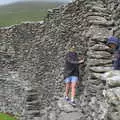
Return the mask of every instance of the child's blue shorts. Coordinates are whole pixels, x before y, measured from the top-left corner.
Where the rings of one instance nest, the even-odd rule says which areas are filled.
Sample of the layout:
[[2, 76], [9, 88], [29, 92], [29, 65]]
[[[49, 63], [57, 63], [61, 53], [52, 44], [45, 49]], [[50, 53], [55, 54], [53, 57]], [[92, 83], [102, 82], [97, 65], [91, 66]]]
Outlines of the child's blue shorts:
[[70, 76], [68, 77], [64, 80], [66, 84], [67, 83], [73, 83], [78, 81], [78, 77], [76, 76]]

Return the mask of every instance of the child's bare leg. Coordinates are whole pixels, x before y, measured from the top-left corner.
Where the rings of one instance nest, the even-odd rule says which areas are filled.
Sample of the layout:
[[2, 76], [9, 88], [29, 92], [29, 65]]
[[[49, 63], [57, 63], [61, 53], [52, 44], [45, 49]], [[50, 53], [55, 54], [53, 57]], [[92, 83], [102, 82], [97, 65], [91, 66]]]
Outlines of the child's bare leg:
[[65, 96], [68, 96], [71, 84], [70, 83], [66, 83], [65, 92]]
[[76, 88], [77, 82], [75, 82], [71, 84], [71, 90], [72, 88], [71, 93], [71, 101], [74, 101], [74, 98], [76, 94]]

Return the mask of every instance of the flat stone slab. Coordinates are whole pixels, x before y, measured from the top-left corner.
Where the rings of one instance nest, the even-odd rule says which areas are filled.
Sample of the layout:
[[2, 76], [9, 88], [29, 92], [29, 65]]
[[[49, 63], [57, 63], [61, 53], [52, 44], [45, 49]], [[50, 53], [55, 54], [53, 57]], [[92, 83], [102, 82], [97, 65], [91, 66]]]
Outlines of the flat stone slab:
[[66, 112], [67, 113], [72, 112], [76, 112], [80, 111], [80, 109], [72, 107], [72, 105], [70, 105], [66, 100], [65, 102], [64, 98], [61, 98], [57, 103], [58, 106], [60, 110]]
[[100, 66], [96, 66], [94, 67], [90, 67], [90, 70], [94, 72], [100, 73], [107, 72], [111, 70], [111, 67], [106, 67]]
[[60, 115], [61, 116], [57, 119], [60, 120], [80, 120], [80, 113], [79, 112], [75, 112], [67, 113], [62, 112]]

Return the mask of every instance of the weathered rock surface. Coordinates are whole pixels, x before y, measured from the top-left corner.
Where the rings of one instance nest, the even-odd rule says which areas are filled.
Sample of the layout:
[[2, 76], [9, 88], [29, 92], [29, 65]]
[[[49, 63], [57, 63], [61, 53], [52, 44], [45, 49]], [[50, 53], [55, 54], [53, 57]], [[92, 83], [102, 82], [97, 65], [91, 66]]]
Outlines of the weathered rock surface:
[[[9, 112], [19, 116], [21, 120], [69, 120], [119, 120], [120, 117], [119, 112], [119, 102], [119, 86], [112, 88], [112, 91], [106, 88], [101, 76], [106, 72], [113, 68], [110, 67], [112, 63], [111, 56], [109, 49], [106, 45], [106, 40], [108, 36], [114, 35], [120, 38], [120, 30], [119, 32], [120, 21], [119, 16], [120, 4], [119, 0], [76, 0], [75, 2], [67, 4], [49, 11], [49, 13], [43, 22], [28, 22], [4, 28], [0, 28], [0, 111], [5, 112]], [[71, 43], [76, 45], [79, 55], [85, 55], [85, 63], [80, 66], [81, 80], [78, 93], [76, 98], [77, 104], [77, 108], [73, 108], [63, 100], [64, 86], [63, 80], [63, 76], [64, 58], [68, 47]], [[108, 82], [107, 85], [111, 87], [118, 85], [118, 81], [115, 77], [115, 81]], [[113, 94], [113, 92], [117, 92], [117, 94]], [[103, 90], [105, 96], [103, 96]], [[115, 100], [111, 100], [115, 97]], [[112, 101], [113, 104], [109, 103]]]
[[103, 75], [103, 79], [106, 80], [107, 89], [103, 91], [103, 93], [109, 106], [108, 105], [108, 110], [107, 115], [108, 113], [108, 119], [117, 120], [119, 120], [120, 118], [120, 71], [116, 70], [114, 70], [112, 71], [107, 72]]

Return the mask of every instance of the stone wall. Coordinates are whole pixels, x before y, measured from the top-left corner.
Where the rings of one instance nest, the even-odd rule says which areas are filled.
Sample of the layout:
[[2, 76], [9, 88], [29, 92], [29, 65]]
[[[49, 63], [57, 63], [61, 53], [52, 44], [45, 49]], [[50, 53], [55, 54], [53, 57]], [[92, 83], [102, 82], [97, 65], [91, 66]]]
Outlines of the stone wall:
[[[1, 68], [0, 73], [0, 82], [3, 84], [0, 84], [0, 98], [2, 98], [0, 102], [1, 107], [0, 111], [9, 112], [15, 114], [19, 114], [21, 120], [69, 120], [79, 120], [77, 119], [86, 120], [107, 120], [107, 113], [108, 111], [107, 104], [103, 95], [102, 92], [105, 88], [103, 81], [99, 78], [103, 73], [111, 69], [111, 55], [109, 49], [106, 45], [106, 38], [111, 35], [115, 35], [119, 37], [119, 22], [118, 18], [119, 12], [119, 1], [109, 0], [76, 0], [75, 2], [50, 10], [44, 21], [45, 22], [28, 23], [24, 23], [4, 28], [0, 28], [0, 64]], [[76, 100], [77, 102], [77, 108], [72, 108], [68, 105], [64, 103], [63, 99], [64, 90], [63, 75], [64, 59], [67, 49], [70, 44], [75, 44], [79, 55], [84, 55], [85, 59], [85, 63], [80, 66], [80, 70], [81, 80], [79, 88], [79, 93]], [[8, 94], [9, 94], [15, 97], [9, 97]]]
[[107, 119], [115, 120], [119, 120], [120, 116], [120, 91], [119, 93], [120, 89], [120, 71], [118, 70], [112, 70], [108, 72], [106, 72], [106, 73], [102, 75], [103, 80], [106, 80], [106, 88], [103, 92], [103, 96], [104, 95], [106, 99], [105, 100], [106, 103], [109, 103], [107, 104], [108, 110], [106, 115], [107, 117]]

